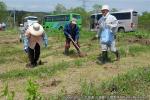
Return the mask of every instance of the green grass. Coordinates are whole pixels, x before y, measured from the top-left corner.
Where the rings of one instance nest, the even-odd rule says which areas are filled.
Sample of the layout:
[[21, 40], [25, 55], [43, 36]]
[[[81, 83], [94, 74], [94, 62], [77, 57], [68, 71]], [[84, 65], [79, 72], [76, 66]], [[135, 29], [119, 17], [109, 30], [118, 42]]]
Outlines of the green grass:
[[[71, 67], [75, 68], [92, 67], [93, 62], [95, 62], [97, 58], [97, 57], [101, 52], [99, 48], [99, 44], [98, 40], [91, 41], [92, 37], [94, 37], [96, 33], [92, 32], [91, 32], [87, 29], [83, 29], [80, 33], [80, 37], [79, 41], [81, 45], [81, 51], [85, 52], [89, 55], [88, 56], [83, 58], [70, 58], [75, 60], [70, 60], [69, 56], [68, 58], [67, 56], [64, 61], [60, 61], [59, 60], [57, 64], [50, 63], [50, 65], [43, 65], [36, 68], [30, 69], [14, 69], [6, 72], [0, 73], [0, 79], [3, 80], [19, 79], [31, 77], [35, 77], [38, 79], [45, 77], [50, 77], [55, 75], [58, 71], [62, 71], [62, 72], [68, 68], [72, 68]], [[117, 77], [111, 78], [112, 79], [101, 83], [88, 82], [85, 80], [81, 80], [81, 93], [78, 94], [89, 96], [89, 95], [93, 96], [102, 95], [139, 95], [143, 96], [149, 94], [150, 86], [150, 68], [148, 67], [146, 68], [142, 68], [134, 69], [130, 71], [127, 73], [122, 74]], [[141, 55], [142, 54], [149, 54], [150, 52], [150, 46], [148, 45], [142, 45], [138, 43], [128, 43], [127, 38], [137, 38], [135, 37], [149, 38], [149, 33], [142, 30], [137, 32], [122, 33], [118, 33], [118, 36], [120, 39], [119, 43], [117, 44], [122, 57], [134, 56], [133, 59], [136, 59], [136, 57]], [[18, 59], [22, 61], [23, 63], [27, 62], [27, 56], [23, 51], [21, 45], [23, 44], [15, 43], [11, 43], [9, 44], [0, 44], [0, 63], [1, 65], [10, 64], [15, 62], [15, 63], [18, 68], [17, 62], [18, 64]], [[47, 33], [49, 37], [49, 44], [48, 48], [42, 48], [41, 51], [41, 58], [44, 59], [42, 58], [48, 59], [48, 57], [54, 57], [58, 58], [60, 55], [63, 59], [62, 51], [63, 52], [65, 40], [64, 33], [56, 30], [53, 31], [48, 31]], [[17, 33], [16, 30], [9, 31], [0, 33], [1, 35], [5, 37], [7, 35], [13, 37], [11, 36], [16, 36]], [[61, 99], [65, 94], [64, 88], [56, 97], [53, 98], [54, 100]], [[70, 51], [71, 57], [75, 55], [77, 51], [69, 49], [72, 51]], [[109, 55], [112, 60], [116, 56], [112, 53], [108, 53], [111, 55]], [[69, 59], [69, 61], [65, 61], [68, 59]]]
[[128, 38], [134, 37], [139, 38], [148, 38], [146, 39], [150, 38], [150, 36], [149, 31], [142, 29], [140, 29], [134, 32], [121, 33], [117, 33], [118, 38], [123, 39], [127, 37]]
[[89, 95], [98, 96], [96, 95], [103, 96], [107, 96], [111, 95], [118, 96], [145, 96], [149, 95], [150, 87], [150, 67], [145, 67], [147, 68], [139, 68], [133, 69], [124, 74], [121, 74], [116, 77], [115, 77], [110, 80], [103, 82], [99, 85], [93, 85], [92, 83], [88, 83], [84, 81], [85, 82], [81, 82], [81, 94], [84, 95]]
[[34, 77], [43, 77], [50, 76], [54, 75], [57, 71], [64, 70], [69, 67], [69, 63], [62, 61], [64, 62], [59, 63], [49, 67], [41, 66], [42, 67], [35, 69], [37, 68], [33, 69], [19, 70], [13, 70], [5, 73], [1, 73], [0, 75], [0, 79], [8, 79], [19, 78]]
[[136, 56], [140, 54], [141, 53], [149, 53], [150, 47], [149, 45], [143, 45], [135, 43], [133, 44], [129, 44], [125, 46], [123, 45], [119, 47], [119, 51], [122, 57], [125, 57], [129, 55], [132, 56]]

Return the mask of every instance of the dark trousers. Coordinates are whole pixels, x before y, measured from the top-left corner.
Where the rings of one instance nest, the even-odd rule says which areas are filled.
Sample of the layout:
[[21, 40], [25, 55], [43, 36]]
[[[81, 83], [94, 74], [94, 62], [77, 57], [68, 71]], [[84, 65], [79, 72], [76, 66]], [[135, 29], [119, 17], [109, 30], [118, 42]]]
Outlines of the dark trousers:
[[[71, 40], [68, 38], [66, 38], [66, 40], [65, 49], [69, 49], [70, 48], [70, 44]], [[78, 47], [80, 47], [78, 41], [77, 42]], [[78, 48], [73, 44], [76, 49], [78, 50]]]
[[40, 46], [37, 42], [34, 48], [35, 49], [31, 49], [29, 46], [28, 50], [28, 54], [29, 60], [32, 65], [36, 65], [40, 55]]

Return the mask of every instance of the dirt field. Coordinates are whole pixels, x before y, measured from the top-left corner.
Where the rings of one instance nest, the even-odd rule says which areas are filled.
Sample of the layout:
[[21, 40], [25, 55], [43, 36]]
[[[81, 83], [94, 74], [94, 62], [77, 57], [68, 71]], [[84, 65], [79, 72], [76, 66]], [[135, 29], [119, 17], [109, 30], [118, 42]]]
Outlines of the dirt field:
[[[78, 57], [76, 53], [76, 50], [71, 45], [70, 51], [70, 55], [68, 56], [63, 55], [64, 45], [64, 39], [60, 40], [57, 39], [61, 37], [54, 36], [49, 38], [49, 44], [47, 49], [46, 47], [46, 49], [42, 47], [41, 54], [41, 60], [46, 63], [43, 64], [45, 65], [41, 65], [35, 68], [31, 69], [26, 68], [25, 65], [27, 62], [27, 56], [24, 52], [22, 43], [19, 43], [18, 35], [14, 34], [16, 35], [1, 35], [0, 38], [0, 50], [1, 56], [0, 54], [1, 59], [0, 64], [0, 79], [1, 77], [0, 84], [0, 90], [2, 90], [5, 82], [8, 81], [8, 85], [10, 90], [15, 92], [15, 100], [23, 100], [26, 95], [26, 88], [27, 80], [29, 79], [33, 79], [40, 85], [39, 90], [42, 94], [48, 97], [48, 96], [58, 94], [62, 89], [68, 94], [74, 95], [75, 94], [80, 94], [81, 90], [81, 81], [84, 80], [91, 82], [97, 85], [106, 80], [109, 80], [118, 75], [118, 74], [125, 73], [130, 70], [139, 67], [146, 67], [150, 65], [150, 63], [148, 59], [150, 59], [150, 52], [144, 52], [142, 51], [137, 54], [133, 56], [132, 54], [128, 54], [126, 46], [130, 45], [131, 46], [135, 44], [149, 45], [150, 43], [149, 38], [148, 40], [140, 39], [129, 39], [128, 38], [126, 42], [118, 43], [117, 42], [117, 47], [119, 47], [119, 50], [124, 44], [126, 56], [122, 56], [122, 53], [120, 61], [114, 61], [114, 56], [111, 57], [112, 61], [111, 62], [104, 65], [100, 65], [96, 63], [98, 57], [100, 53], [99, 43], [97, 40], [91, 41], [89, 41], [91, 37], [88, 38], [81, 42], [81, 49], [82, 51], [87, 53], [87, 56], [83, 58]], [[69, 65], [65, 68], [60, 69], [56, 69], [56, 70], [53, 74], [49, 75], [48, 72], [41, 72], [39, 78], [39, 74], [32, 75], [31, 72], [25, 76], [22, 75], [21, 77], [15, 76], [10, 77], [9, 75], [4, 75], [9, 72], [11, 76], [11, 72], [16, 71], [16, 73], [19, 73], [19, 71], [23, 73], [27, 71], [31, 71], [35, 72], [39, 69], [45, 68], [47, 70], [52, 68], [52, 66], [64, 63]], [[110, 55], [114, 55], [111, 52]], [[0, 34], [2, 33], [1, 31]]]

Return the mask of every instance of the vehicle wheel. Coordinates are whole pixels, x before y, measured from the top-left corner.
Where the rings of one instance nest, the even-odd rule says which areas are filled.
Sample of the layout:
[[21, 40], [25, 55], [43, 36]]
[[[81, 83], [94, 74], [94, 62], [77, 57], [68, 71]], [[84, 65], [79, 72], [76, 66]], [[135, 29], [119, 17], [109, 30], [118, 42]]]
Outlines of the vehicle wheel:
[[119, 27], [118, 32], [124, 33], [125, 31], [125, 29], [124, 28], [120, 28]]

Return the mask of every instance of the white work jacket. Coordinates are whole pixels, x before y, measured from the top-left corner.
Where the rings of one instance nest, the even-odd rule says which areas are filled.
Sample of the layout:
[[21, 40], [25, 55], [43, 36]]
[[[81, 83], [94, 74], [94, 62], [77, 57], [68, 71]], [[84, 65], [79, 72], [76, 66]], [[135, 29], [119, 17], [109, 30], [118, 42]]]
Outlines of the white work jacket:
[[101, 31], [105, 28], [107, 28], [105, 27], [109, 28], [111, 32], [115, 35], [115, 34], [117, 30], [118, 21], [115, 16], [111, 15], [109, 12], [105, 15], [107, 16], [103, 16], [99, 19], [98, 23], [99, 25], [98, 35], [100, 36]]

